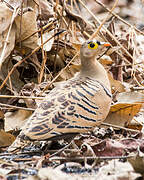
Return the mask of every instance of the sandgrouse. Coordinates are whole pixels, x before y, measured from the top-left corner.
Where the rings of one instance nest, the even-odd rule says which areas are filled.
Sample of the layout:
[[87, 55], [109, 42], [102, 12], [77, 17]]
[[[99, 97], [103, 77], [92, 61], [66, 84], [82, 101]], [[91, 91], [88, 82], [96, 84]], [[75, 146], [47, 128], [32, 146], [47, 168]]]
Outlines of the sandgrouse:
[[62, 83], [58, 86], [53, 89], [44, 99], [39, 106], [28, 120], [20, 133], [12, 145], [8, 149], [8, 151], [12, 151], [17, 149], [23, 147], [26, 141], [41, 140], [51, 140], [65, 138], [69, 136], [75, 135], [79, 133], [83, 133], [94, 129], [95, 126], [100, 124], [106, 117], [109, 111], [111, 102], [111, 94], [110, 85], [106, 70], [104, 68], [98, 61], [97, 58], [106, 51], [107, 47], [111, 47], [109, 43], [100, 42], [96, 40], [90, 40], [83, 43], [80, 50], [81, 66], [81, 71], [72, 78]]

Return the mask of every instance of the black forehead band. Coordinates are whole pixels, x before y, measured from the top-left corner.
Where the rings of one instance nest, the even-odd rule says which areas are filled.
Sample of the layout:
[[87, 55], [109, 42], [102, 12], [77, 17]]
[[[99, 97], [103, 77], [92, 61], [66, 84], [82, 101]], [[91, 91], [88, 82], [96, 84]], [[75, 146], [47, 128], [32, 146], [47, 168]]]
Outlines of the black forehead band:
[[[93, 43], [95, 42], [92, 41], [88, 41], [88, 44]], [[97, 44], [100, 45], [101, 45], [100, 41], [96, 41]]]
[[88, 44], [92, 43], [94, 41], [88, 41]]

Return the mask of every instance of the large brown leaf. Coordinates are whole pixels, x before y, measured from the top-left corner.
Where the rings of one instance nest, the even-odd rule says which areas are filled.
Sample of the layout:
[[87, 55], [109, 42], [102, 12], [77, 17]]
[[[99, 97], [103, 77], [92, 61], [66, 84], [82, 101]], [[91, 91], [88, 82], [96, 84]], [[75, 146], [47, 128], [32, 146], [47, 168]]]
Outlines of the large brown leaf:
[[104, 122], [116, 125], [123, 126], [128, 125], [136, 114], [140, 111], [143, 102], [144, 96], [142, 93], [130, 92], [125, 92], [123, 93], [119, 93], [118, 97], [117, 98], [118, 102], [116, 104], [112, 105], [109, 113], [105, 121]]

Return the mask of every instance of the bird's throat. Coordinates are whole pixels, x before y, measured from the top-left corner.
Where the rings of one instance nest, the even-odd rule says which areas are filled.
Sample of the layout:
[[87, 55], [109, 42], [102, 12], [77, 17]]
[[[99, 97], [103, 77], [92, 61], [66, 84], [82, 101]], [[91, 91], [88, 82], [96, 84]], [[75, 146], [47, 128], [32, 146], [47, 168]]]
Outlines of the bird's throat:
[[81, 70], [80, 75], [87, 77], [89, 77], [93, 78], [97, 80], [107, 87], [110, 91], [110, 85], [107, 73], [103, 66], [94, 58], [96, 57], [88, 59], [86, 57], [86, 60], [83, 56], [81, 63]]

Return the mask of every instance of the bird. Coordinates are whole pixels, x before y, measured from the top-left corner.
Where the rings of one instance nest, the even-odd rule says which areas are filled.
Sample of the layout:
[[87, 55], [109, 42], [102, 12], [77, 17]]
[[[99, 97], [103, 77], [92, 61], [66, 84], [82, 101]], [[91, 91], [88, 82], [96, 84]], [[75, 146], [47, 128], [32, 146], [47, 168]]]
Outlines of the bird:
[[27, 141], [49, 141], [53, 140], [66, 139], [71, 137], [75, 137], [78, 133], [85, 133], [92, 130], [103, 122], [108, 114], [110, 108], [112, 97], [110, 84], [107, 73], [103, 66], [102, 66], [98, 60], [100, 56], [106, 52], [109, 47], [111, 47], [110, 43], [106, 42], [102, 42], [95, 40], [87, 40], [81, 45], [80, 52], [81, 67], [80, 72], [76, 73], [75, 76], [68, 80], [61, 83], [51, 90], [49, 94], [44, 97], [44, 98], [32, 115], [27, 121], [23, 127], [20, 133], [15, 140], [12, 145], [8, 147], [8, 152], [14, 151], [17, 149], [21, 149]]

